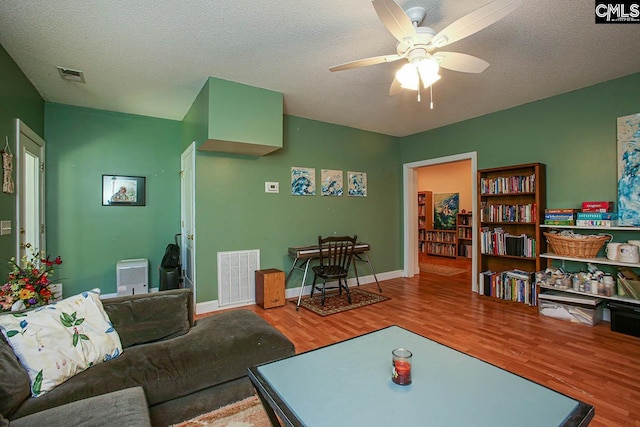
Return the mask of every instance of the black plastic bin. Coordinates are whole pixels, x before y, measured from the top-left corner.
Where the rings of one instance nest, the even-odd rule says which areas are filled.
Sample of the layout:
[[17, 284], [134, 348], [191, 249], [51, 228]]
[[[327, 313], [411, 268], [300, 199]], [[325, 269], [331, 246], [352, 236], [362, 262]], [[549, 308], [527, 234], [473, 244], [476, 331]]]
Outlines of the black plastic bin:
[[633, 336], [640, 337], [640, 305], [617, 302], [610, 302], [606, 303], [611, 313], [611, 330]]
[[180, 267], [173, 267], [175, 268], [167, 267], [160, 267], [160, 281], [159, 290], [162, 291], [176, 289], [180, 288]]

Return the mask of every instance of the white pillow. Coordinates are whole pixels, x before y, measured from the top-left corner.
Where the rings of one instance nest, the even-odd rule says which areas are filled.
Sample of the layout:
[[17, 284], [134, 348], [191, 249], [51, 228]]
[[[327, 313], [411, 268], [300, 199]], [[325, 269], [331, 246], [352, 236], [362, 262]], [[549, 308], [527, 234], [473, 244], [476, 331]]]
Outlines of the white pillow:
[[26, 312], [0, 316], [0, 328], [15, 352], [20, 362], [28, 372], [31, 382], [31, 396], [36, 397], [52, 389], [78, 373], [96, 364], [116, 357], [123, 351], [120, 339], [103, 307], [99, 297], [99, 288], [65, 299], [61, 301]]

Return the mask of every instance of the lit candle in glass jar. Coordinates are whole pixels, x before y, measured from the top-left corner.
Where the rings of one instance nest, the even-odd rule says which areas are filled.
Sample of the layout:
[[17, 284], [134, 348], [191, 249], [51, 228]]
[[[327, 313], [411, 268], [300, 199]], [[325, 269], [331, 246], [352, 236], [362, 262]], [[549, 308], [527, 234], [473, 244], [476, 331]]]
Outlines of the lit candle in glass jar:
[[411, 384], [412, 380], [411, 375], [412, 353], [408, 350], [401, 348], [399, 348], [392, 351], [392, 363], [393, 367], [392, 374], [392, 381], [397, 384], [402, 385], [406, 385]]

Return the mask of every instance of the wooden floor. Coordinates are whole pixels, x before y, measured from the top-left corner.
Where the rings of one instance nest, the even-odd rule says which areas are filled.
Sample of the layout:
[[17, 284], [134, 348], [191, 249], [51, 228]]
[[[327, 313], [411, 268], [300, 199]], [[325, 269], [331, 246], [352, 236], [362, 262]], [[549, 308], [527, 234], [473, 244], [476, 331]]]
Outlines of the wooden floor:
[[[392, 298], [388, 301], [322, 318], [303, 308], [296, 312], [294, 301], [288, 301], [286, 306], [264, 310], [257, 306], [243, 307], [257, 313], [281, 331], [295, 344], [297, 352], [303, 352], [395, 324], [580, 400], [595, 406], [596, 415], [590, 426], [640, 426], [640, 339], [611, 331], [609, 322], [604, 322], [593, 327], [539, 316], [535, 308], [476, 295], [470, 291], [470, 272], [454, 276], [422, 275], [409, 279], [395, 279], [382, 282], [383, 294]], [[377, 293], [376, 284], [367, 284], [360, 287]], [[433, 262], [455, 264], [434, 256]], [[470, 267], [470, 263], [459, 261], [462, 265]]]

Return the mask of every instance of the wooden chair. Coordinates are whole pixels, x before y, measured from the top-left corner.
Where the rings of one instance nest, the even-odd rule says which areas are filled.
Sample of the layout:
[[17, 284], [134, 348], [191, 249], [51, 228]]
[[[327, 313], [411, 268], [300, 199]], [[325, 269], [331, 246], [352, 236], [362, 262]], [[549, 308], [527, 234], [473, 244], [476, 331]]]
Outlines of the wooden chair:
[[[352, 237], [348, 236], [334, 236], [323, 238], [318, 235], [319, 257], [319, 265], [313, 267], [314, 277], [311, 293], [312, 297], [315, 290], [322, 291], [322, 306], [325, 302], [326, 289], [338, 289], [340, 296], [343, 288], [347, 295], [349, 304], [351, 304], [351, 298], [349, 288], [347, 282], [347, 277], [357, 239], [357, 235]], [[337, 280], [337, 286], [331, 287], [326, 286], [327, 279], [331, 281]], [[318, 278], [322, 279], [322, 285], [315, 285]]]

